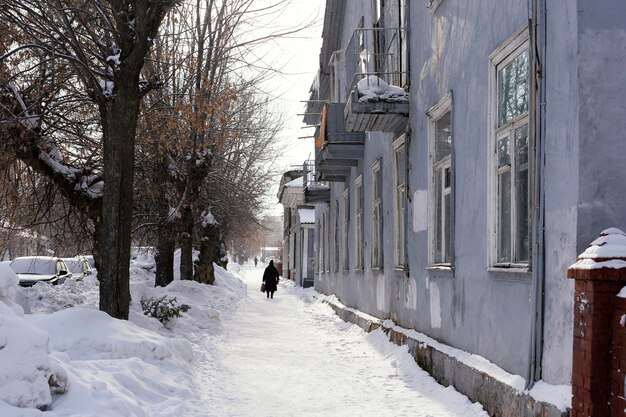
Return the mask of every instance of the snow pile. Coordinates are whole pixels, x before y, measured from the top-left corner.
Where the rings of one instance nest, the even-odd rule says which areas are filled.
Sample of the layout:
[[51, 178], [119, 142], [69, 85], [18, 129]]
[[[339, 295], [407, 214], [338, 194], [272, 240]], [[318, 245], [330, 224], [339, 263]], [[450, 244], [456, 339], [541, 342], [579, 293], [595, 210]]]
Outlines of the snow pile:
[[556, 406], [561, 412], [565, 412], [569, 408], [571, 408], [572, 396], [572, 385], [552, 385], [541, 380], [536, 382], [532, 389], [528, 393], [537, 401], [550, 403]]
[[0, 299], [6, 303], [13, 303], [18, 290], [19, 279], [14, 271], [5, 263], [0, 264]]
[[409, 97], [407, 92], [399, 87], [387, 84], [385, 81], [374, 75], [370, 75], [360, 80], [357, 85], [359, 96], [359, 102], [376, 102], [380, 101], [404, 103], [408, 102]]
[[94, 280], [88, 277], [83, 281], [79, 281], [71, 278], [66, 280], [62, 285], [54, 285], [44, 282], [40, 282], [29, 288], [23, 291], [32, 312], [35, 313], [48, 313], [61, 310], [72, 307], [84, 305], [87, 301], [86, 294], [97, 290], [97, 280], [94, 284]]
[[610, 228], [601, 232], [600, 236], [592, 242], [584, 252], [578, 256], [578, 261], [568, 268], [572, 269], [587, 270], [607, 268], [614, 269], [619, 269], [626, 268], [626, 234], [618, 228]]
[[[132, 297], [130, 321], [138, 325], [166, 334], [180, 335], [191, 340], [197, 340], [208, 331], [214, 333], [219, 332], [221, 327], [220, 314], [224, 312], [233, 312], [242, 298], [246, 295], [247, 287], [238, 277], [215, 264], [216, 281], [214, 285], [208, 285], [186, 280], [175, 280], [166, 287], [154, 287], [154, 277], [149, 275], [143, 280], [135, 279], [131, 284], [131, 291]], [[156, 319], [144, 316], [140, 306], [141, 297], [159, 298], [165, 295], [169, 298], [176, 297], [176, 303], [190, 305], [191, 309], [181, 318], [172, 318], [164, 328]]]
[[[130, 321], [117, 320], [98, 310], [98, 281], [93, 275], [82, 281], [69, 280], [57, 286], [40, 284], [24, 289], [37, 314], [24, 316], [22, 308], [12, 300], [19, 295], [18, 278], [8, 266], [0, 264], [0, 416], [41, 417], [41, 409], [47, 409], [45, 414], [52, 417], [83, 416], [177, 417], [181, 416], [198, 417], [206, 415], [206, 404], [202, 406], [201, 391], [205, 388], [197, 384], [198, 357], [203, 356], [194, 349], [194, 342], [212, 334], [220, 334], [222, 315], [233, 313], [246, 293], [246, 287], [239, 277], [216, 266], [216, 285], [210, 286], [190, 281], [175, 281], [165, 288], [154, 288], [154, 260], [150, 252], [138, 251], [131, 263], [131, 290]], [[144, 315], [140, 303], [141, 296], [163, 296], [191, 305], [191, 309], [181, 317], [172, 319], [165, 326], [155, 319]]]
[[218, 223], [215, 219], [211, 211], [207, 210], [208, 211], [203, 211], [201, 214], [201, 223], [202, 227], [207, 227], [210, 225], [217, 225]]
[[[444, 387], [438, 384], [431, 375], [417, 366], [406, 345], [400, 346], [390, 343], [388, 335], [380, 328], [366, 334], [366, 339], [395, 366], [402, 379], [408, 386], [412, 387], [422, 395], [436, 403], [445, 404], [446, 411], [455, 415], [465, 415], [468, 409], [472, 411], [474, 415], [481, 417], [489, 417], [489, 414], [485, 411], [480, 403], [471, 403], [469, 399], [464, 395], [455, 390], [453, 386]], [[357, 326], [351, 325], [359, 331], [364, 331]]]
[[439, 342], [422, 333], [416, 331], [412, 329], [405, 329], [396, 325], [392, 320], [384, 320], [383, 326], [405, 334], [425, 345], [431, 346], [437, 350], [444, 353], [469, 367], [484, 373], [510, 386], [520, 392], [523, 391], [526, 385], [525, 379], [519, 375], [511, 374], [485, 358], [481, 356], [464, 351]]
[[307, 186], [307, 189], [310, 190], [330, 190], [330, 186], [324, 183], [318, 182], [309, 182]]
[[67, 388], [67, 375], [65, 371], [51, 355], [48, 335], [25, 320], [23, 310], [14, 300], [18, 292], [17, 288], [19, 280], [14, 272], [6, 265], [0, 265], [0, 364], [0, 414], [9, 415], [4, 408], [20, 407], [46, 409], [52, 402], [52, 394], [65, 392]]
[[301, 176], [289, 182], [284, 185], [286, 187], [302, 187], [304, 183], [304, 177]]
[[113, 319], [105, 313], [92, 308], [84, 308], [76, 307], [44, 315], [34, 315], [28, 318], [31, 323], [50, 334], [53, 349], [67, 354], [74, 360], [115, 359], [124, 359], [135, 357], [144, 360], [160, 360], [178, 358], [189, 362], [193, 357], [189, 344], [184, 340], [172, 338], [164, 338], [156, 333], [124, 320]]

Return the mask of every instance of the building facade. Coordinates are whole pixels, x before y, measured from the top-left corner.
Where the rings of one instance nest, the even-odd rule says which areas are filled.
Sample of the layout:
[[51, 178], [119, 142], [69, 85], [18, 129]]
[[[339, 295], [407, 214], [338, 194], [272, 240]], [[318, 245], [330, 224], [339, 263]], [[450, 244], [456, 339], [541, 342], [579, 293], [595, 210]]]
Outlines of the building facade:
[[573, 283], [566, 278], [566, 271], [586, 245], [606, 227], [626, 228], [626, 189], [621, 160], [626, 155], [625, 126], [626, 3], [616, 0], [599, 3], [588, 0], [568, 1], [556, 8], [547, 8], [545, 0], [489, 0], [475, 3], [462, 0], [327, 0], [319, 72], [315, 80], [305, 122], [317, 126], [315, 178], [330, 184], [327, 200], [316, 200], [316, 290], [337, 296], [343, 304], [425, 334], [444, 343], [485, 358], [509, 372], [525, 377], [528, 385], [540, 379], [553, 384], [570, 384], [571, 375], [573, 316]]
[[303, 171], [287, 171], [282, 177], [278, 195], [279, 202], [283, 205], [284, 210], [283, 219], [284, 228], [282, 246], [283, 250], [282, 259], [282, 276], [295, 282], [300, 287], [312, 287], [314, 283], [315, 241], [315, 210], [313, 206], [304, 204], [305, 200]]

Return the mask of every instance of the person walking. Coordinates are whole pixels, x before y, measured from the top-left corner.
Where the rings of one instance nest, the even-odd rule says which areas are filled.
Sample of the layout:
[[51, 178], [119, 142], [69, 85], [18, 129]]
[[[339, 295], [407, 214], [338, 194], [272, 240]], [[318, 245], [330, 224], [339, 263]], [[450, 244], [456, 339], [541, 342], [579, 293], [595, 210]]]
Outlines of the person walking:
[[254, 266], [257, 267], [258, 261], [258, 259], [255, 255], [254, 260]]
[[267, 294], [267, 298], [273, 298], [273, 294], [277, 289], [277, 284], [279, 280], [279, 274], [278, 270], [274, 267], [273, 260], [270, 260], [269, 264], [266, 268], [263, 275], [263, 281], [265, 284], [265, 290]]

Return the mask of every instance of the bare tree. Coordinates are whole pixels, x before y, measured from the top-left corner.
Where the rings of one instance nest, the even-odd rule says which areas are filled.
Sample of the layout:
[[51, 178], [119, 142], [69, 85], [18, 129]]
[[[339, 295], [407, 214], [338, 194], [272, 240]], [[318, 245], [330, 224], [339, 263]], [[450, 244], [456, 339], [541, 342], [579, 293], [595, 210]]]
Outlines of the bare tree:
[[[10, 78], [2, 81], [6, 88], [19, 87], [13, 88], [16, 101], [26, 103], [25, 92], [35, 85], [42, 92], [32, 100], [37, 104], [41, 97], [68, 88], [68, 81], [76, 80], [74, 100], [90, 101], [97, 109], [102, 140], [103, 172], [106, 187], [103, 192], [101, 219], [97, 218], [102, 250], [99, 274], [100, 284], [100, 309], [115, 317], [127, 319], [130, 299], [129, 276], [133, 185], [135, 139], [139, 107], [142, 97], [161, 84], [157, 78], [147, 79], [141, 77], [142, 69], [161, 22], [168, 10], [174, 6], [176, 0], [86, 0], [82, 1], [66, 0], [0, 0], [0, 19], [8, 23], [18, 34], [0, 58], [4, 65], [12, 65], [7, 71]], [[32, 112], [28, 103], [18, 116], [29, 133], [36, 134], [44, 122], [38, 112]], [[61, 81], [55, 77], [59, 68], [65, 76]]]

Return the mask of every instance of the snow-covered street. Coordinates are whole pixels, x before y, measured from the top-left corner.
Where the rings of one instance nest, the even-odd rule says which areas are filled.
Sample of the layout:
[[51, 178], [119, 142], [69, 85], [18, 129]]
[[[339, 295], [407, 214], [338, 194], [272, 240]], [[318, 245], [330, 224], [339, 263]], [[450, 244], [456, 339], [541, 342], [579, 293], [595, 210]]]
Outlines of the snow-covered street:
[[473, 416], [485, 415], [480, 405], [474, 404], [451, 388], [442, 387], [416, 365], [405, 349], [391, 344], [380, 330], [367, 334], [355, 325], [341, 321], [331, 308], [318, 300], [319, 294], [310, 289], [304, 290], [282, 279], [274, 299], [268, 299], [259, 290], [263, 268], [241, 269], [240, 274], [248, 286], [248, 297], [244, 298], [233, 316], [223, 320], [223, 333], [206, 336], [206, 357], [203, 361], [204, 367], [200, 372], [204, 395], [213, 410], [207, 410], [208, 415], [223, 416]]

